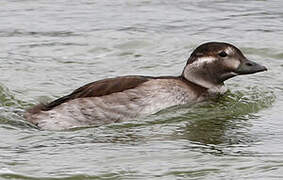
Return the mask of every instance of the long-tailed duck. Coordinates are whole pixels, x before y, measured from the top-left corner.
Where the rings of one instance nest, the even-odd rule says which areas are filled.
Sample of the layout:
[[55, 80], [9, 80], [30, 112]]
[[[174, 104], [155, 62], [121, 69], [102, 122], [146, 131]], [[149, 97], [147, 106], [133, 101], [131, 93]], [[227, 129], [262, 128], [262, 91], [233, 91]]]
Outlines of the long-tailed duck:
[[100, 80], [85, 85], [77, 89], [70, 94], [62, 97], [48, 104], [39, 104], [26, 111], [25, 118], [30, 122], [42, 129], [59, 130], [78, 127], [103, 125], [104, 124], [123, 121], [155, 113], [165, 108], [177, 105], [200, 102], [206, 99], [225, 92], [224, 81], [238, 75], [255, 73], [268, 70], [267, 68], [247, 59], [238, 48], [228, 43], [216, 42], [210, 42], [201, 45], [194, 50], [188, 60], [181, 75], [176, 77], [170, 76], [162, 77], [140, 76], [125, 76]]

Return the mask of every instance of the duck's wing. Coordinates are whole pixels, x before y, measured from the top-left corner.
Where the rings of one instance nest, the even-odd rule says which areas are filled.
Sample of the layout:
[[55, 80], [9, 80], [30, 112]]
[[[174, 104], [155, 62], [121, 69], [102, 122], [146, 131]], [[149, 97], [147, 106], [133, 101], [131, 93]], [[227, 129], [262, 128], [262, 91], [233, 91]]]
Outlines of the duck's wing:
[[31, 113], [36, 113], [40, 111], [46, 111], [50, 110], [55, 107], [70, 100], [78, 98], [93, 97], [97, 97], [107, 95], [114, 93], [121, 92], [129, 89], [134, 88], [147, 81], [151, 79], [151, 77], [139, 76], [124, 76], [122, 77], [110, 78], [97, 81], [87, 84], [77, 89], [70, 94], [62, 97], [56, 100], [51, 102], [48, 104], [41, 104], [34, 107], [28, 110]]

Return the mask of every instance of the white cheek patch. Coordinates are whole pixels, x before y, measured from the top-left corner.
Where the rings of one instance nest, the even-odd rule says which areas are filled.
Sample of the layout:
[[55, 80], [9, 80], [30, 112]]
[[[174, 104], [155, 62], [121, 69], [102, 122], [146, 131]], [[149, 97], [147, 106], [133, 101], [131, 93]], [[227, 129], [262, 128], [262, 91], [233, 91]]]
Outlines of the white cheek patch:
[[241, 62], [237, 59], [227, 59], [229, 60], [225, 61], [225, 66], [228, 67], [232, 69], [237, 69], [239, 67], [240, 63]]
[[196, 61], [191, 64], [191, 65], [199, 67], [205, 64], [208, 64], [213, 63], [217, 60], [213, 57], [209, 56], [210, 57], [201, 57], [196, 60]]
[[[228, 67], [233, 69], [237, 69], [240, 64], [240, 61], [238, 59], [230, 58], [232, 59], [227, 59], [229, 60], [225, 61], [225, 65]], [[236, 50], [231, 47], [227, 47], [225, 50], [225, 52], [229, 55], [233, 57], [233, 56], [236, 52], [234, 51]]]

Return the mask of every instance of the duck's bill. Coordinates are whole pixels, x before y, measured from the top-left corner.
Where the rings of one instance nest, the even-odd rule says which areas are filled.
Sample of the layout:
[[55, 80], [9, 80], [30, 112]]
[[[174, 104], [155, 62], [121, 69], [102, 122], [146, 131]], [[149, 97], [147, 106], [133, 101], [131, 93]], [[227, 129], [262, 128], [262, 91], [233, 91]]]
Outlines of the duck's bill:
[[245, 60], [247, 61], [242, 62], [239, 66], [235, 72], [240, 75], [248, 74], [259, 73], [257, 72], [267, 71], [267, 68], [266, 67], [259, 64], [255, 62], [249, 60]]

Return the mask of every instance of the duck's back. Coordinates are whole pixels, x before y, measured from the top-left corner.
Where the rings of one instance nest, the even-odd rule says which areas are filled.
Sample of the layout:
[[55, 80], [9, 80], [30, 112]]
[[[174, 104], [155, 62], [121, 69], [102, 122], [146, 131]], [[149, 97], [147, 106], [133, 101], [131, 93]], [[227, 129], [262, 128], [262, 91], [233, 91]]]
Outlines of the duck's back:
[[49, 129], [56, 130], [93, 125], [94, 126], [131, 119], [143, 115], [148, 115], [159, 111], [165, 108], [176, 105], [183, 104], [193, 101], [198, 101], [199, 94], [203, 93], [204, 89], [183, 82], [180, 78], [168, 77], [161, 77], [157, 78], [140, 76], [125, 76], [97, 81], [86, 85], [76, 90], [71, 94], [58, 99], [46, 105], [39, 105], [27, 111], [26, 116], [25, 114], [26, 119], [43, 129]]

